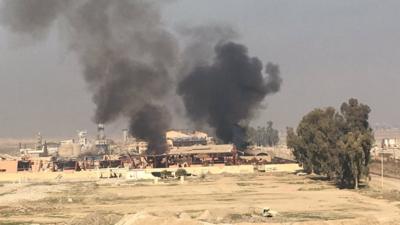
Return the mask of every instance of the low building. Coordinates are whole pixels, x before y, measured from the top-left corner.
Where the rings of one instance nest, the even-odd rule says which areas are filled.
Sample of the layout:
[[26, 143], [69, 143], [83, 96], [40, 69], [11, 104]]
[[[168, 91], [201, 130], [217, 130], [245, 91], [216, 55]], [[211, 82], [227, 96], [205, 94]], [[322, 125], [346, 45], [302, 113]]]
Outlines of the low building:
[[0, 173], [3, 172], [17, 172], [18, 170], [18, 159], [14, 157], [7, 154], [0, 154]]
[[207, 134], [203, 132], [197, 131], [185, 131], [171, 130], [167, 132], [166, 131], [166, 135], [167, 143], [168, 143], [170, 147], [188, 146], [199, 145], [206, 145], [209, 143], [209, 139]]
[[62, 143], [58, 149], [58, 154], [60, 157], [67, 158], [74, 158], [79, 156], [81, 152], [81, 145], [78, 143]]
[[236, 164], [238, 155], [238, 153], [234, 145], [230, 144], [226, 144], [222, 145], [200, 145], [179, 147], [175, 147], [171, 148], [168, 154], [168, 160], [169, 166], [175, 165], [179, 167], [182, 167], [194, 165], [205, 165], [224, 164], [229, 165]]
[[18, 170], [18, 160], [14, 160], [0, 159], [0, 173], [3, 172], [17, 172]]
[[383, 138], [381, 142], [381, 147], [384, 148], [399, 148], [400, 146], [400, 139], [396, 138]]
[[24, 160], [18, 157], [14, 157], [6, 154], [0, 154], [0, 173], [3, 172], [10, 172], [12, 173], [20, 171], [30, 171], [31, 169], [31, 162], [28, 160]]

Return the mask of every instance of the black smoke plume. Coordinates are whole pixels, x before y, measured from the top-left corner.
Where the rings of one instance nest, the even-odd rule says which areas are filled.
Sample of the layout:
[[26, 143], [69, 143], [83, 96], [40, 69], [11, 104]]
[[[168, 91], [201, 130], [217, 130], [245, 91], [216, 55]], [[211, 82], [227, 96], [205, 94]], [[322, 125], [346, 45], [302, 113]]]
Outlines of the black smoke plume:
[[209, 61], [213, 44], [220, 40], [231, 40], [237, 36], [235, 31], [225, 26], [200, 26], [196, 28], [184, 29], [180, 32], [192, 39], [179, 58], [178, 44], [174, 36], [164, 27], [160, 13], [161, 1], [122, 0], [1, 0], [0, 23], [14, 32], [31, 37], [35, 40], [42, 40], [47, 36], [52, 27], [57, 27], [63, 38], [78, 58], [83, 67], [83, 74], [88, 87], [93, 94], [93, 101], [96, 105], [94, 119], [95, 123], [110, 123], [120, 117], [126, 117], [130, 122], [130, 131], [133, 135], [148, 141], [151, 154], [159, 154], [166, 150], [164, 132], [168, 129], [171, 116], [169, 111], [162, 104], [166, 102], [178, 102], [170, 96], [170, 90], [176, 88], [172, 73], [178, 74], [178, 93], [182, 96], [187, 113], [192, 120], [199, 124], [208, 124], [216, 130], [217, 136], [225, 142], [239, 142], [244, 139], [245, 127], [243, 123], [250, 119], [267, 94], [278, 92], [281, 83], [278, 66], [269, 63], [266, 67], [266, 72], [269, 76], [265, 77], [262, 72], [263, 66], [259, 59], [248, 57], [246, 47], [230, 42], [219, 43], [215, 48], [216, 57], [214, 62]]
[[243, 123], [251, 118], [262, 102], [267, 95], [279, 91], [282, 80], [279, 75], [279, 67], [271, 63], [267, 63], [265, 71], [268, 76], [264, 76], [262, 71], [263, 67], [262, 62], [257, 58], [248, 56], [247, 48], [245, 46], [231, 42], [224, 42], [216, 45], [215, 50], [215, 58], [212, 64], [195, 67], [178, 85], [178, 94], [182, 96], [189, 117], [197, 123], [206, 123], [215, 129], [217, 137], [226, 143], [233, 143], [240, 147], [244, 145], [245, 141], [245, 127]]
[[130, 125], [130, 129], [135, 137], [147, 140], [149, 144], [149, 149], [148, 153], [154, 155], [159, 155], [164, 153], [164, 151], [167, 147], [165, 137], [165, 133], [169, 127], [169, 122], [171, 118], [166, 108], [160, 107], [156, 107], [152, 105], [145, 105], [132, 119]]
[[151, 152], [163, 152], [166, 144], [161, 144], [159, 140], [164, 140], [164, 133], [169, 126], [170, 116], [168, 111], [161, 105], [171, 86], [170, 69], [175, 66], [178, 50], [176, 40], [163, 25], [160, 14], [159, 4], [153, 1], [129, 0], [119, 0], [115, 1], [105, 0], [4, 0], [1, 11], [1, 23], [16, 32], [32, 36], [33, 38], [40, 39], [44, 38], [51, 26], [58, 25], [66, 36], [70, 47], [78, 56], [83, 67], [84, 78], [93, 94], [93, 100], [96, 105], [94, 120], [97, 123], [109, 123], [122, 116], [128, 118], [130, 122], [130, 132], [149, 142]]
[[31, 0], [27, 1], [21, 0], [5, 0], [1, 2], [2, 6], [0, 14], [0, 20], [1, 24], [9, 28], [13, 31], [19, 33], [25, 34], [34, 38], [42, 38], [46, 36], [53, 22], [58, 18], [59, 14], [63, 12], [68, 6], [70, 1], [66, 0]]

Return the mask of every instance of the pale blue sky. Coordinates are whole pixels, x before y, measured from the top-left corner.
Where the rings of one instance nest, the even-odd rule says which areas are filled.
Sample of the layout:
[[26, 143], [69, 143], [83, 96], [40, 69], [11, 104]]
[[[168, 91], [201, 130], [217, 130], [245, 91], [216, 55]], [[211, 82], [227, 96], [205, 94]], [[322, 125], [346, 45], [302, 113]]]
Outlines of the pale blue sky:
[[[269, 120], [274, 121], [278, 127], [295, 126], [304, 114], [316, 107], [327, 106], [336, 106], [351, 97], [355, 97], [372, 107], [371, 119], [373, 123], [400, 124], [398, 117], [400, 110], [397, 99], [400, 94], [399, 84], [400, 34], [400, 1], [345, 0], [337, 1], [305, 0], [301, 1], [287, 0], [180, 0], [165, 5], [163, 15], [165, 23], [172, 29], [182, 25], [191, 26], [204, 24], [221, 23], [230, 25], [236, 29], [240, 35], [238, 41], [248, 46], [251, 55], [257, 56], [265, 62], [270, 61], [280, 64], [284, 82], [280, 93], [266, 98], [266, 108], [260, 111], [258, 118], [253, 121], [255, 125]], [[0, 27], [0, 137], [28, 137], [39, 131], [50, 137], [74, 136], [77, 129], [87, 129], [92, 132], [95, 127], [91, 120], [94, 108], [90, 95], [80, 74], [81, 70], [72, 52], [68, 51], [57, 29], [53, 29], [48, 39], [37, 43], [24, 44], [8, 31]], [[123, 125], [123, 121], [107, 127], [109, 132], [119, 134]]]

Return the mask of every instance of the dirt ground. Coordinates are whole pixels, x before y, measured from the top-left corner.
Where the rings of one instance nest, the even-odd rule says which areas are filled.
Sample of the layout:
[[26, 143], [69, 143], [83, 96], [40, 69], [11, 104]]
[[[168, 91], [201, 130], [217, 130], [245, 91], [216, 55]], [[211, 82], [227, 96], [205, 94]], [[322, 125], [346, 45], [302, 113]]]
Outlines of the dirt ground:
[[[293, 174], [281, 173], [256, 173], [251, 174], [232, 175], [228, 174], [220, 175], [207, 175], [203, 177], [191, 177], [186, 179], [183, 184], [178, 180], [161, 180], [156, 184], [152, 181], [128, 181], [113, 179], [106, 179], [96, 182], [76, 182], [16, 184], [0, 184], [0, 224], [97, 224], [101, 225], [112, 224], [124, 225], [133, 224], [263, 224], [284, 224], [303, 225], [330, 224], [334, 225], [345, 224], [359, 225], [378, 224], [400, 224], [400, 192], [395, 191], [400, 181], [392, 179], [388, 179], [385, 192], [380, 191], [380, 177], [373, 177], [369, 188], [364, 188], [358, 191], [352, 190], [340, 190], [328, 182], [316, 177], [297, 176]], [[270, 218], [261, 216], [262, 208], [269, 208], [279, 214]]]

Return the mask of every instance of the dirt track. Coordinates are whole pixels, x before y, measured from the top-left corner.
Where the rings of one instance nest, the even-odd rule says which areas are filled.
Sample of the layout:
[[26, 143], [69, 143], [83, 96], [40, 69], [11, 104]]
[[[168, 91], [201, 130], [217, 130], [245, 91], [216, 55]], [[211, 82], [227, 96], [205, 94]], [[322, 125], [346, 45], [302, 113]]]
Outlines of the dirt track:
[[[97, 182], [91, 182], [52, 184], [31, 184], [18, 187], [18, 191], [12, 191], [7, 184], [0, 188], [0, 224], [8, 222], [50, 224], [113, 224], [120, 220], [126, 214], [133, 218], [124, 218], [129, 222], [121, 224], [203, 224], [205, 222], [213, 223], [244, 224], [353, 224], [400, 224], [400, 202], [369, 197], [366, 190], [360, 191], [340, 190], [325, 181], [281, 173], [270, 174], [264, 173], [246, 175], [210, 175], [203, 178], [191, 178], [186, 180], [184, 184], [180, 184], [178, 180], [161, 181], [154, 185], [152, 181], [142, 182], [127, 182], [108, 179]], [[13, 203], [2, 201], [14, 195], [29, 193], [25, 190], [34, 190], [41, 199], [36, 198], [32, 201], [22, 197]], [[262, 207], [268, 207], [280, 213], [275, 217], [267, 218], [260, 216]], [[377, 182], [374, 176], [371, 184], [374, 188]]]

